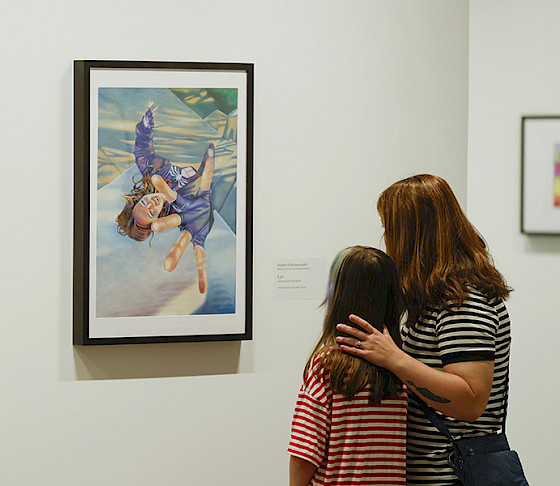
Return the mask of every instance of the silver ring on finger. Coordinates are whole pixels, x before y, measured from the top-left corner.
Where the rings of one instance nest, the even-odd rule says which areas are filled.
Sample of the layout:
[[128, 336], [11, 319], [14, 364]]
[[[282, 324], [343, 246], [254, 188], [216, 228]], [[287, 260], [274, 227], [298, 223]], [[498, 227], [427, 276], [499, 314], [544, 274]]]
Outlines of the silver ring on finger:
[[360, 341], [359, 340], [356, 346], [356, 348], [361, 349], [362, 349], [362, 342]]

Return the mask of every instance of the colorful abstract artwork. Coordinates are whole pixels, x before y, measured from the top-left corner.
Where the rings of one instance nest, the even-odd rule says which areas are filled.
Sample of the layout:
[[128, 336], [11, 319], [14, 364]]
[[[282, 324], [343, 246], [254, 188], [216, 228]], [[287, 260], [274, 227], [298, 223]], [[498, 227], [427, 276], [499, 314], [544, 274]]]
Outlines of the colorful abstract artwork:
[[[196, 69], [191, 65], [157, 71], [158, 63], [146, 63], [147, 69], [113, 62], [114, 70], [90, 67], [89, 73], [87, 136], [89, 140], [87, 159], [89, 181], [88, 210], [89, 254], [83, 256], [87, 261], [87, 296], [81, 296], [87, 312], [87, 325], [79, 328], [78, 344], [191, 340], [247, 338], [247, 307], [250, 302], [248, 270], [251, 266], [249, 233], [251, 194], [250, 103], [246, 69]], [[75, 183], [77, 193], [81, 182], [79, 169]]]
[[522, 121], [522, 206], [521, 231], [526, 234], [539, 235], [551, 235], [560, 234], [560, 116], [524, 116]]
[[560, 144], [556, 144], [555, 146], [554, 169], [553, 195], [553, 204], [555, 208], [560, 208]]

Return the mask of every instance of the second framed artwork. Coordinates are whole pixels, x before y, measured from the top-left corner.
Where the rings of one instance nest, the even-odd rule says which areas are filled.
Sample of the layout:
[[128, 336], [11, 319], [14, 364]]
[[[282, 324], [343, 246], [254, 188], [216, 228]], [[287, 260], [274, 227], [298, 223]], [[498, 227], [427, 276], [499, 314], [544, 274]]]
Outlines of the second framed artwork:
[[74, 202], [74, 345], [251, 339], [252, 334], [252, 188], [253, 64], [117, 61], [74, 61]]
[[522, 121], [522, 186], [521, 231], [526, 234], [537, 235], [560, 235], [560, 116], [524, 116]]

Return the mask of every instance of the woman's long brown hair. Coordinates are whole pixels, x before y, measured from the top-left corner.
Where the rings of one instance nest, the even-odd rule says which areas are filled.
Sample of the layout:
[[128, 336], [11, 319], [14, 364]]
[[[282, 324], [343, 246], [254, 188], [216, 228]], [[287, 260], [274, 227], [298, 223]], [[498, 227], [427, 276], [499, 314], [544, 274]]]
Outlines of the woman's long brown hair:
[[381, 250], [363, 246], [354, 246], [339, 252], [331, 267], [327, 295], [325, 300], [326, 312], [322, 335], [307, 363], [304, 374], [316, 365], [320, 371], [319, 376], [335, 390], [344, 395], [350, 400], [369, 383], [371, 383], [370, 401], [375, 404], [386, 398], [398, 396], [402, 389], [402, 384], [398, 378], [388, 370], [372, 364], [362, 359], [342, 352], [335, 339], [342, 334], [335, 328], [340, 322], [357, 328], [348, 318], [350, 314], [356, 314], [363, 318], [380, 331], [386, 326], [395, 342], [400, 346], [401, 342], [399, 327], [402, 310], [402, 303], [399, 279], [395, 263]]
[[390, 186], [379, 197], [377, 208], [385, 229], [385, 240], [387, 252], [395, 261], [402, 281], [406, 309], [408, 313], [407, 325], [414, 325], [428, 304], [446, 308], [460, 306], [467, 296], [470, 288], [474, 288], [483, 293], [489, 298], [507, 298], [511, 290], [500, 273], [495, 267], [483, 238], [465, 216], [452, 190], [445, 180], [433, 175], [423, 174], [404, 179]]

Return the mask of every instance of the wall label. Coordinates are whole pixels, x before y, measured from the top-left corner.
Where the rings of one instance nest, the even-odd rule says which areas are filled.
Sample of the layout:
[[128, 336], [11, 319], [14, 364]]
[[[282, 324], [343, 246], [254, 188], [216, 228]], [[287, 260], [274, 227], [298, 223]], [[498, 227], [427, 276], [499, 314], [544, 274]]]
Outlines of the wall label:
[[325, 259], [321, 258], [296, 258], [292, 259], [278, 259], [274, 260], [273, 293], [274, 300], [311, 300], [315, 299], [319, 300], [324, 298], [326, 291], [326, 272]]

